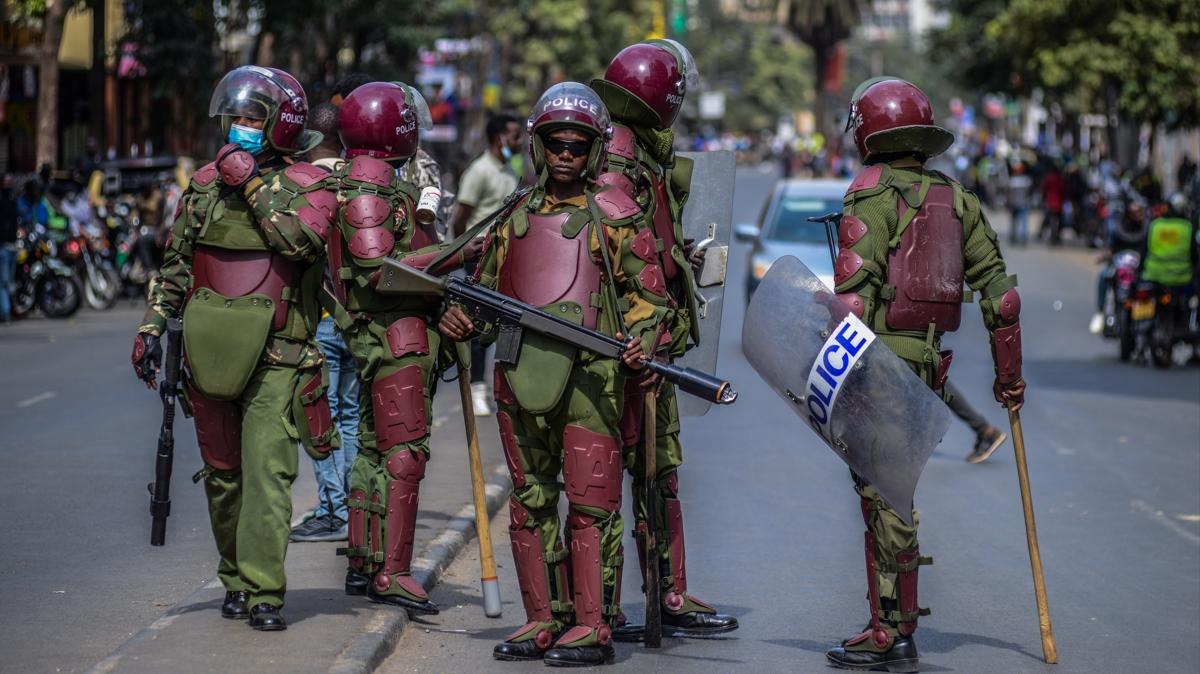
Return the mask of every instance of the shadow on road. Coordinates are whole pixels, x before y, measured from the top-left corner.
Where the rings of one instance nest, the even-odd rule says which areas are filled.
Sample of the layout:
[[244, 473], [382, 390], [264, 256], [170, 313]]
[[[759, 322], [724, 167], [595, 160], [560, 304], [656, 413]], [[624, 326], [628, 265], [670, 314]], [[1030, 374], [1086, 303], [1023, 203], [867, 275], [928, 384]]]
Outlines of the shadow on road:
[[[1106, 395], [1164, 399], [1200, 403], [1200, 388], [1197, 384], [1200, 370], [1194, 366], [1177, 365], [1169, 369], [1156, 369], [1145, 366], [1122, 363], [1115, 357], [1084, 360], [1055, 359], [1025, 360], [1024, 368], [1037, 387], [1056, 389], [1087, 391]], [[1118, 372], [1113, 367], [1121, 367]]]

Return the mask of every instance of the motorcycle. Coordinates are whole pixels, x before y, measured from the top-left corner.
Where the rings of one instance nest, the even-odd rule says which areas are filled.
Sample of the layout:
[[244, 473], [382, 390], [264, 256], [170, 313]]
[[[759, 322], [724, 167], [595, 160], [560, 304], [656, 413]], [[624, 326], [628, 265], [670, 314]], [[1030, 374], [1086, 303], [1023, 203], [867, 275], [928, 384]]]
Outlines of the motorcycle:
[[1151, 282], [1139, 281], [1128, 304], [1133, 325], [1134, 342], [1134, 353], [1140, 360], [1148, 357], [1155, 367], [1168, 369], [1173, 363], [1174, 347], [1178, 344], [1197, 344], [1200, 340], [1200, 319], [1198, 315], [1200, 301], [1194, 293], [1186, 292], [1182, 288], [1165, 287]]
[[108, 241], [101, 229], [92, 223], [83, 226], [81, 235], [66, 242], [63, 247], [65, 260], [72, 262], [83, 286], [84, 297], [89, 307], [98, 310], [109, 309], [117, 300], [122, 286], [119, 274], [108, 254]]
[[56, 257], [56, 245], [53, 239], [34, 229], [21, 229], [18, 234], [16, 262], [12, 298], [13, 314], [18, 317], [28, 314], [36, 305], [49, 318], [63, 318], [71, 316], [81, 307], [83, 291], [73, 271]]
[[1109, 280], [1104, 306], [1105, 321], [1103, 335], [1106, 339], [1118, 339], [1120, 361], [1127, 361], [1132, 357], [1135, 345], [1135, 338], [1130, 310], [1130, 301], [1137, 278], [1140, 256], [1137, 252], [1129, 250], [1121, 250], [1114, 255], [1112, 261], [1113, 273]]

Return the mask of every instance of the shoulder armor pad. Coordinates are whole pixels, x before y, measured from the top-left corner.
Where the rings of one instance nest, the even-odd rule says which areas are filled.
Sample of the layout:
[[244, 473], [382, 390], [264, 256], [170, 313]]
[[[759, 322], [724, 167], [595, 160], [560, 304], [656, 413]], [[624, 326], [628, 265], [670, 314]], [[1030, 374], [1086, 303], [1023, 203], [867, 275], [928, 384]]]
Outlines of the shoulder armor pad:
[[636, 151], [636, 141], [632, 131], [629, 127], [619, 124], [613, 124], [612, 137], [608, 142], [606, 148], [608, 152], [625, 158], [631, 160], [635, 159]]
[[343, 221], [357, 229], [363, 229], [384, 226], [392, 213], [392, 208], [388, 201], [374, 194], [360, 194], [344, 204], [341, 209]]
[[863, 169], [855, 178], [847, 190], [847, 194], [851, 194], [856, 192], [874, 188], [879, 184], [883, 171], [883, 167], [877, 164]]
[[843, 249], [847, 249], [852, 247], [860, 241], [866, 234], [868, 230], [867, 226], [858, 218], [852, 215], [843, 216], [839, 225], [839, 247]]
[[215, 161], [202, 167], [195, 172], [192, 177], [192, 182], [197, 186], [202, 187], [206, 187], [215, 181], [219, 172], [216, 166]]
[[624, 220], [642, 212], [636, 201], [620, 189], [610, 186], [594, 195], [595, 201], [601, 212], [606, 218], [612, 221]]
[[346, 179], [363, 183], [372, 184], [382, 188], [390, 186], [395, 176], [395, 172], [391, 165], [379, 159], [365, 155], [360, 155], [351, 160], [348, 165], [345, 174]]
[[338, 204], [336, 194], [332, 191], [328, 189], [321, 189], [305, 194], [305, 197], [311, 207], [315, 208], [326, 216], [331, 221], [335, 219], [338, 208]]
[[299, 162], [286, 167], [283, 171], [284, 175], [302, 189], [311, 187], [319, 183], [329, 177], [329, 173], [323, 169], [307, 162]]
[[599, 175], [594, 182], [601, 186], [608, 186], [619, 191], [632, 198], [636, 198], [636, 189], [632, 181], [623, 173], [611, 171], [607, 171]]

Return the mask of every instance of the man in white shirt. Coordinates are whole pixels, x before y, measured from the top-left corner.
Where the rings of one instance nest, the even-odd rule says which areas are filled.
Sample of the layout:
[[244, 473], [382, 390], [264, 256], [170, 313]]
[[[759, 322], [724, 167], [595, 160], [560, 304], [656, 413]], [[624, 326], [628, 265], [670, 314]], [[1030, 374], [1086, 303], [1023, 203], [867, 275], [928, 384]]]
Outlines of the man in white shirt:
[[[497, 114], [490, 117], [485, 129], [489, 147], [468, 165], [461, 177], [455, 205], [449, 228], [450, 235], [456, 237], [499, 208], [507, 197], [518, 188], [518, 178], [509, 165], [512, 156], [521, 151], [523, 131], [520, 121], [511, 115]], [[486, 349], [477, 338], [471, 341], [471, 386], [474, 410], [477, 415], [486, 416], [492, 413], [492, 402], [484, 376]], [[466, 272], [473, 275], [475, 262], [467, 262]]]

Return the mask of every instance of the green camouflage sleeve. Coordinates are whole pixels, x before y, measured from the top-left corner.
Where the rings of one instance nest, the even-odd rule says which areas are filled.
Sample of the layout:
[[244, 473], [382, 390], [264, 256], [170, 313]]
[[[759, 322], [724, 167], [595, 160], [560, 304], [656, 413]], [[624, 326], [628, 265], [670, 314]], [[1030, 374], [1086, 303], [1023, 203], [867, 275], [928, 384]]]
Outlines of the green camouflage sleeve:
[[270, 245], [287, 259], [311, 263], [323, 256], [326, 235], [337, 211], [336, 196], [323, 182], [301, 187], [281, 170], [263, 177], [262, 183], [248, 186], [246, 197]]
[[974, 195], [964, 191], [963, 221], [965, 226], [964, 253], [964, 272], [966, 283], [972, 290], [980, 292], [980, 305], [985, 325], [989, 331], [1006, 326], [999, 314], [999, 302], [1004, 293], [1016, 286], [1016, 277], [1008, 275], [998, 243], [998, 236], [988, 222], [977, 199]]
[[150, 333], [157, 336], [164, 332], [167, 319], [179, 315], [185, 298], [191, 287], [191, 263], [196, 229], [192, 226], [198, 202], [206, 201], [202, 195], [190, 190], [181, 198], [179, 215], [175, 218], [164, 255], [164, 261], [158, 273], [148, 282], [147, 297], [148, 306], [138, 331]]

